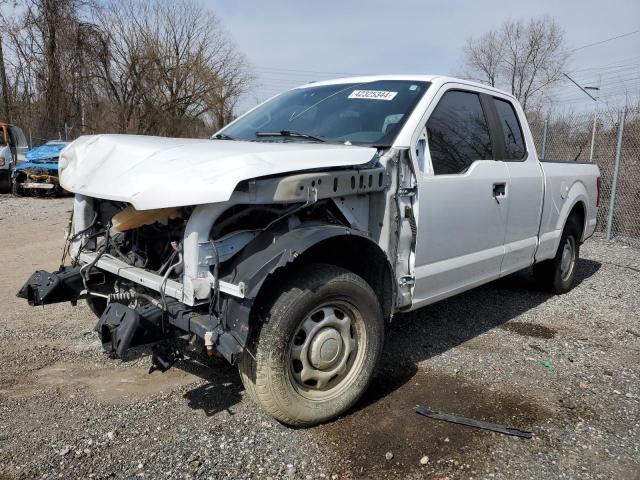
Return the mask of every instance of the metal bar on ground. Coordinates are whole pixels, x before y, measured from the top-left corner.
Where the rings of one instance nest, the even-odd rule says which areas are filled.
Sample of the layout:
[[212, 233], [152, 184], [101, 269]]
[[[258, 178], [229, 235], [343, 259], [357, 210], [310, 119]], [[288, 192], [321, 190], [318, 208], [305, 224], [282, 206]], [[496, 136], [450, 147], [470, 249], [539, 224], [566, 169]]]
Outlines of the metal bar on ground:
[[423, 406], [418, 405], [415, 409], [418, 414], [435, 419], [472, 427], [496, 432], [504, 434], [528, 439], [532, 438], [532, 432], [522, 430], [515, 428], [510, 428], [500, 425], [450, 414], [433, 411]]

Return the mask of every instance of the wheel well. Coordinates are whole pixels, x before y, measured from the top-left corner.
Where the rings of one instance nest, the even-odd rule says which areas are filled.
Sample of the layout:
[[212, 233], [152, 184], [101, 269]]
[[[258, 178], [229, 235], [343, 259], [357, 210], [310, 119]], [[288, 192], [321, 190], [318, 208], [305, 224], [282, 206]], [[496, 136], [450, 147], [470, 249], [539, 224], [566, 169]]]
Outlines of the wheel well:
[[569, 214], [568, 219], [573, 217], [577, 217], [576, 218], [580, 227], [579, 238], [581, 240], [583, 235], [585, 224], [585, 217], [586, 217], [584, 204], [581, 202], [577, 202], [573, 207]]
[[382, 307], [385, 320], [389, 321], [391, 317], [395, 292], [393, 290], [393, 273], [384, 253], [376, 244], [364, 237], [348, 235], [340, 235], [317, 243], [298, 256], [295, 261], [283, 268], [279, 269], [267, 278], [259, 293], [255, 303], [260, 306], [281, 283], [283, 278], [290, 270], [303, 264], [320, 263], [338, 266], [346, 269], [362, 277], [371, 287], [379, 298]]

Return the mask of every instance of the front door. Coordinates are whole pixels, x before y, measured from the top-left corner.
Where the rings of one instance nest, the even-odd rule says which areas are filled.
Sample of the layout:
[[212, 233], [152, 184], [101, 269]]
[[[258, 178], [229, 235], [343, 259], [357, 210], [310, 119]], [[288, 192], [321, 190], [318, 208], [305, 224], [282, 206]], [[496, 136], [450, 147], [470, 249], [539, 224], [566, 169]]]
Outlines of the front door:
[[488, 99], [475, 90], [450, 89], [439, 93], [436, 106], [426, 123], [427, 143], [424, 174], [419, 181], [419, 216], [415, 268], [416, 281], [414, 293], [414, 305], [419, 306], [428, 304], [498, 277], [503, 258], [509, 193], [509, 174], [506, 163], [494, 160], [495, 143], [490, 133], [488, 117], [484, 107]]
[[15, 126], [12, 125], [8, 127], [9, 129], [9, 135], [12, 142], [12, 150], [14, 150], [14, 154], [16, 159], [16, 166], [26, 161], [26, 154], [29, 148], [26, 138], [22, 130]]

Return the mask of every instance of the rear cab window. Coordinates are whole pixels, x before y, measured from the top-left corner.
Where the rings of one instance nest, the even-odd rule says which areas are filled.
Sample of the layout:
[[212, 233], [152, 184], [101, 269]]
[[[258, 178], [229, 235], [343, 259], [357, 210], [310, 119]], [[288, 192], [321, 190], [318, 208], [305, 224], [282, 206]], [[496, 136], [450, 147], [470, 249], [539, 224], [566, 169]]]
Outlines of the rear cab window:
[[526, 147], [522, 129], [516, 112], [513, 106], [509, 101], [494, 97], [494, 101], [497, 112], [498, 119], [503, 133], [504, 147], [504, 158], [498, 160], [511, 161], [520, 161], [524, 159], [526, 155]]

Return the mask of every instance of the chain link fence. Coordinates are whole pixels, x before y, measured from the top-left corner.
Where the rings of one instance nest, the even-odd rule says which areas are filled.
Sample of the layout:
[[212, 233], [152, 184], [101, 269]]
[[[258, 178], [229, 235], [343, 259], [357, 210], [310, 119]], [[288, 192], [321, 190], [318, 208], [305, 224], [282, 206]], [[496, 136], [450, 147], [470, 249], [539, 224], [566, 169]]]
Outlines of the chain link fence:
[[575, 162], [593, 161], [598, 164], [601, 172], [601, 191], [597, 230], [606, 233], [608, 237], [619, 235], [640, 238], [640, 106], [618, 111], [599, 111], [595, 114], [571, 114], [551, 116], [546, 118], [531, 116], [529, 120], [538, 155], [545, 160]]

